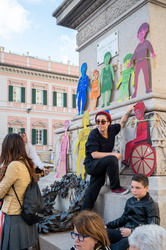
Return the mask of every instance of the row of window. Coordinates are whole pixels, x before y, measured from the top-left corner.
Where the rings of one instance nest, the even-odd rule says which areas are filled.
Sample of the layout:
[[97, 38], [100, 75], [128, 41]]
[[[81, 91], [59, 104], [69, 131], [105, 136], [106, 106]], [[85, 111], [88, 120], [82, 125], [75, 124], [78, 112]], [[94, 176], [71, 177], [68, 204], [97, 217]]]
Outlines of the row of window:
[[[47, 130], [45, 129], [32, 129], [32, 145], [47, 145]], [[14, 127], [16, 128], [9, 127], [8, 129], [8, 133], [14, 133], [25, 132], [25, 129], [23, 128], [18, 128]]]
[[[25, 87], [11, 86], [10, 84], [9, 89], [9, 100], [10, 102], [25, 103]], [[48, 105], [47, 104], [47, 90], [36, 89], [32, 89], [32, 104]], [[67, 107], [67, 93], [65, 93], [53, 91], [53, 101], [52, 105], [54, 106], [61, 107]], [[76, 108], [76, 94], [72, 94], [72, 108]]]

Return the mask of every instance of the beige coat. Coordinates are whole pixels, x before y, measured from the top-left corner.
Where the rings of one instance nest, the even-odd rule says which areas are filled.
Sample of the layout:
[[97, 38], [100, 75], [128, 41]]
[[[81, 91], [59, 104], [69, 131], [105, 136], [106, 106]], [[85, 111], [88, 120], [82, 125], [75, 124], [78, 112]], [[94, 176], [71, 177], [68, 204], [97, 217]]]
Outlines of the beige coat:
[[17, 215], [21, 213], [21, 208], [12, 187], [10, 187], [14, 184], [15, 189], [20, 200], [22, 205], [25, 191], [27, 187], [30, 182], [30, 177], [29, 172], [27, 168], [24, 164], [19, 161], [14, 161], [9, 164], [4, 177], [0, 183], [0, 198], [4, 198], [3, 206], [2, 207], [1, 211], [9, 215]]

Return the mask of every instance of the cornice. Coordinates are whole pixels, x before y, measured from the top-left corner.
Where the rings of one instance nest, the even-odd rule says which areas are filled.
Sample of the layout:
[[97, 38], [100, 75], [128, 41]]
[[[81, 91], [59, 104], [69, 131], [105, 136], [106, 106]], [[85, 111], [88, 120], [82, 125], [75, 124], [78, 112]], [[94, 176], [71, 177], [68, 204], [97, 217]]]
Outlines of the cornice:
[[78, 79], [79, 77], [71, 75], [61, 74], [50, 72], [38, 71], [38, 70], [22, 68], [17, 67], [13, 66], [4, 65], [0, 64], [0, 72], [3, 72], [13, 74], [23, 75], [29, 77], [36, 77], [45, 79], [50, 80], [56, 80], [64, 82], [64, 81], [67, 82], [78, 83]]
[[87, 18], [99, 8], [104, 2], [109, 1], [107, 0], [73, 0], [65, 0], [51, 15], [57, 19], [57, 24], [63, 26], [70, 28], [75, 29]]

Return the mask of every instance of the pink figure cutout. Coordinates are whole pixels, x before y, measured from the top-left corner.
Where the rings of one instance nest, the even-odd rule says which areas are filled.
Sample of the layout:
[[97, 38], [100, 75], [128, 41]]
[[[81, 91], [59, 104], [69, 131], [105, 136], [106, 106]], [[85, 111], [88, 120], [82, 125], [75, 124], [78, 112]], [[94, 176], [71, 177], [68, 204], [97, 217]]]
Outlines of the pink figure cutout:
[[141, 70], [142, 69], [144, 76], [146, 91], [146, 93], [148, 93], [152, 91], [149, 87], [149, 76], [148, 67], [148, 63], [147, 59], [150, 59], [147, 57], [148, 49], [151, 53], [153, 58], [156, 56], [154, 52], [153, 48], [151, 44], [148, 40], [145, 40], [145, 37], [149, 29], [149, 24], [147, 23], [143, 23], [138, 30], [137, 36], [140, 41], [140, 42], [137, 46], [129, 64], [129, 68], [134, 61], [135, 63], [135, 75], [134, 82], [135, 90], [132, 96], [132, 98], [136, 97], [137, 93], [138, 85], [138, 77]]
[[63, 135], [62, 136], [61, 142], [60, 145], [60, 156], [58, 165], [57, 170], [56, 178], [60, 178], [64, 175], [66, 174], [67, 156], [67, 155], [69, 148], [69, 136], [67, 131], [69, 127], [70, 123], [69, 119], [68, 121], [67, 119], [64, 124], [64, 127], [65, 131]]
[[129, 166], [129, 161], [130, 155], [132, 150], [136, 144], [137, 143], [141, 142], [145, 142], [149, 144], [151, 144], [151, 143], [148, 127], [148, 123], [145, 119], [144, 117], [145, 107], [144, 102], [139, 102], [135, 105], [134, 110], [135, 114], [138, 121], [136, 133], [136, 137], [134, 140], [130, 141], [126, 144], [125, 153], [125, 158], [122, 162], [123, 165]]

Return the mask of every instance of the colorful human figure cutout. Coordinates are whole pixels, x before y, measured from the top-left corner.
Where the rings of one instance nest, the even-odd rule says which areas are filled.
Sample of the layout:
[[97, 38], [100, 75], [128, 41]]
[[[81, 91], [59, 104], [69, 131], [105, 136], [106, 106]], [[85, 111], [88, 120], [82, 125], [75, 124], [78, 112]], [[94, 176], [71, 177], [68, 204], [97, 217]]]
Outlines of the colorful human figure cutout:
[[87, 63], [83, 63], [81, 67], [81, 77], [79, 79], [77, 89], [77, 97], [78, 111], [78, 115], [80, 115], [84, 114], [84, 112], [87, 96], [87, 92], [89, 85], [89, 78], [86, 73], [87, 69]]
[[93, 110], [96, 110], [97, 100], [100, 95], [100, 89], [98, 85], [99, 72], [98, 70], [94, 70], [93, 75], [93, 79], [91, 83], [90, 99], [90, 104], [88, 112], [89, 110], [89, 112]]
[[111, 58], [112, 56], [110, 52], [106, 52], [106, 54], [104, 56], [104, 60], [105, 66], [101, 71], [101, 73], [99, 79], [99, 86], [101, 90], [100, 92], [101, 92], [102, 105], [101, 108], [105, 107], [110, 105], [110, 101], [111, 91], [113, 86], [114, 76], [114, 72], [113, 67], [110, 63]]
[[83, 180], [85, 177], [85, 168], [83, 162], [85, 158], [85, 145], [87, 141], [88, 136], [90, 132], [90, 128], [86, 126], [90, 125], [89, 124], [89, 113], [86, 111], [84, 114], [82, 119], [82, 123], [83, 129], [79, 132], [78, 139], [75, 146], [74, 151], [75, 155], [78, 147], [78, 153], [76, 165], [77, 171], [77, 176], [81, 175]]
[[64, 124], [64, 128], [65, 132], [64, 133], [62, 136], [60, 146], [60, 153], [59, 151], [60, 156], [58, 164], [56, 178], [60, 178], [66, 174], [67, 170], [67, 155], [69, 148], [69, 135], [67, 131], [69, 127], [70, 123], [69, 119], [68, 121], [67, 119]]
[[122, 162], [123, 165], [129, 166], [129, 161], [132, 149], [134, 148], [136, 144], [141, 142], [145, 142], [149, 144], [151, 144], [151, 140], [149, 130], [147, 119], [146, 121], [144, 117], [145, 107], [144, 102], [139, 102], [135, 105], [134, 110], [137, 120], [136, 137], [134, 140], [130, 141], [126, 144], [125, 151], [125, 158]]
[[146, 92], [147, 93], [151, 92], [151, 90], [149, 87], [149, 78], [148, 63], [147, 59], [148, 59], [147, 55], [149, 50], [151, 53], [153, 59], [156, 56], [154, 52], [153, 48], [151, 44], [148, 40], [145, 39], [145, 37], [149, 29], [149, 24], [147, 23], [143, 23], [138, 30], [137, 34], [137, 38], [141, 41], [140, 42], [137, 46], [131, 59], [129, 66], [133, 63], [135, 64], [135, 75], [134, 84], [135, 88], [132, 98], [136, 97], [137, 93], [138, 85], [138, 78], [141, 70], [141, 68], [144, 76], [144, 77]]
[[130, 78], [132, 78], [132, 82], [131, 83], [133, 87], [134, 85], [134, 69], [131, 65], [129, 68], [129, 64], [132, 57], [132, 54], [128, 54], [124, 57], [123, 61], [125, 68], [122, 72], [122, 74], [119, 81], [116, 86], [116, 89], [118, 89], [121, 84], [120, 91], [120, 97], [118, 101], [118, 102], [122, 102], [125, 96], [125, 100], [129, 100], [129, 90]]

